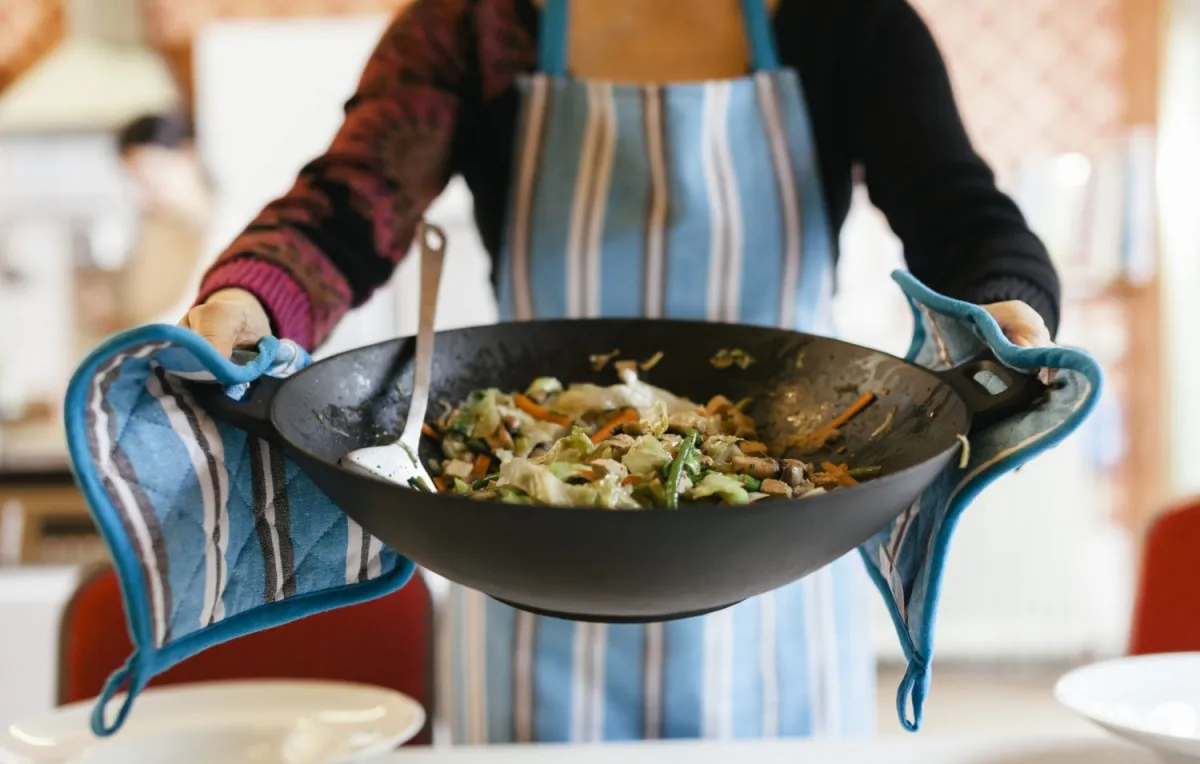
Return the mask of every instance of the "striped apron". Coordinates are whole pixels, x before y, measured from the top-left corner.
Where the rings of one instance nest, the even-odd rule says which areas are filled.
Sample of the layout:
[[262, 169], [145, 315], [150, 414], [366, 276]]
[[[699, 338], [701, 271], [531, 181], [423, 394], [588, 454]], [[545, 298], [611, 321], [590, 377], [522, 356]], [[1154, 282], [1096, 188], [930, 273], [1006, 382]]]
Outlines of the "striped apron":
[[[753, 74], [729, 80], [661, 85], [633, 85], [577, 80], [566, 76], [567, 0], [545, 0], [538, 72], [524, 81], [500, 288], [501, 315], [508, 319], [639, 316], [725, 321], [830, 333], [834, 242], [823, 199], [812, 134], [798, 75], [779, 66], [764, 0], [742, 0], [753, 56]], [[710, 615], [648, 626], [577, 623], [519, 612], [474, 591], [452, 585], [440, 609], [439, 717], [455, 743], [472, 744], [533, 741], [587, 742], [663, 738], [740, 738], [869, 734], [874, 725], [874, 663], [867, 631], [867, 580], [856, 552], [801, 581]]]

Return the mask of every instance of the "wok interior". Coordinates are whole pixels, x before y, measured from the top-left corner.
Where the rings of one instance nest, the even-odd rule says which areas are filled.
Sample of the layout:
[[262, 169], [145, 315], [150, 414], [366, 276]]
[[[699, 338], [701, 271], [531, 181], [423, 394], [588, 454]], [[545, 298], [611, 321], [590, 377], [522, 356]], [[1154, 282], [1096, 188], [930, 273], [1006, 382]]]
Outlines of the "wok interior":
[[[489, 387], [518, 392], [539, 376], [555, 376], [565, 384], [585, 382], [607, 385], [618, 382], [612, 364], [597, 372], [588, 357], [620, 349], [622, 358], [645, 360], [662, 351], [662, 361], [641, 376], [648, 382], [702, 403], [719, 393], [735, 401], [750, 396], [748, 412], [759, 426], [760, 438], [768, 443], [818, 429], [854, 403], [864, 392], [875, 392], [877, 400], [841, 430], [842, 436], [815, 453], [802, 455], [808, 461], [828, 460], [854, 467], [880, 466], [882, 476], [913, 466], [946, 451], [967, 428], [968, 416], [962, 400], [932, 374], [886, 354], [834, 340], [773, 329], [692, 322], [631, 320], [579, 320], [505, 324], [444, 332], [437, 334], [429, 417], [439, 416], [445, 405], [456, 405], [475, 389]], [[292, 443], [322, 461], [334, 463], [352, 449], [394, 441], [403, 427], [411, 386], [412, 339], [401, 339], [350, 351], [302, 372], [275, 400], [276, 425]], [[748, 368], [717, 369], [709, 362], [720, 349], [741, 348], [757, 360]], [[441, 456], [435, 444], [422, 443], [423, 457]]]

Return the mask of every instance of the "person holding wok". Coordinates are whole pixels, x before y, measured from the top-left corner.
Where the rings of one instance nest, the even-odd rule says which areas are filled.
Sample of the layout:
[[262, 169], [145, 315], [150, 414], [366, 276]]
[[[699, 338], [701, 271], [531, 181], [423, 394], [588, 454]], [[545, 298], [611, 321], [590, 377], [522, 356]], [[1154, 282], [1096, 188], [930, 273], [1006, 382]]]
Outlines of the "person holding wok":
[[[1018, 346], [1048, 345], [1059, 321], [1059, 283], [1046, 251], [967, 139], [939, 51], [919, 15], [903, 0], [414, 0], [396, 18], [374, 51], [329, 151], [305, 166], [290, 193], [268, 205], [207, 272], [198, 301], [182, 322], [228, 354], [272, 333], [313, 349], [325, 340], [339, 320], [390, 278], [425, 210], [454, 175], [463, 175], [473, 194], [476, 221], [492, 261], [503, 319], [610, 316], [705, 319], [829, 334], [837, 231], [850, 205], [853, 167], [861, 166], [870, 196], [902, 241], [910, 272], [937, 292], [982, 305]], [[451, 647], [436, 680], [455, 743], [711, 737], [842, 736], [867, 733], [873, 728], [874, 684], [860, 562], [850, 556], [792, 585], [707, 616], [649, 625], [583, 624], [519, 613], [481, 594], [452, 587], [443, 638]]]

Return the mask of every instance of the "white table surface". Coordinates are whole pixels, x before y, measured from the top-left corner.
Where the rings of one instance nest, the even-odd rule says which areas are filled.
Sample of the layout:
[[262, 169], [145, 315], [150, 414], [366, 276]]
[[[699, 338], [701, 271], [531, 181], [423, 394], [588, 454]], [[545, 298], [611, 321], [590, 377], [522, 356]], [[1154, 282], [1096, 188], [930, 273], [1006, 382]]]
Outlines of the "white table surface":
[[865, 743], [792, 741], [624, 743], [592, 746], [526, 745], [429, 749], [405, 749], [376, 760], [371, 764], [664, 764], [672, 762], [691, 764], [1154, 764], [1157, 760], [1145, 752], [1104, 737], [1060, 738], [1032, 738], [1017, 736], [1005, 739], [958, 739], [911, 737], [889, 737]]

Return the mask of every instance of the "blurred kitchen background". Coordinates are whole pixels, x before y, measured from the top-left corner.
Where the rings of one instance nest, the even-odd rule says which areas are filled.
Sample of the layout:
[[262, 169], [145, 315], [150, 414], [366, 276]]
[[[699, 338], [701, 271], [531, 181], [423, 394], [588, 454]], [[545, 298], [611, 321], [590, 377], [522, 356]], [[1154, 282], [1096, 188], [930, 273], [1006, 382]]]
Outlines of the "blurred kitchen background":
[[[1140, 538], [1154, 514], [1200, 489], [1200, 472], [1188, 460], [1200, 451], [1200, 398], [1188, 389], [1200, 375], [1200, 356], [1186, 344], [1200, 321], [1200, 214], [1194, 209], [1200, 152], [1200, 0], [914, 0], [942, 45], [972, 137], [1046, 241], [1063, 274], [1066, 298], [1060, 341], [1088, 348], [1107, 367], [1107, 397], [1085, 430], [1049, 455], [990, 489], [964, 517], [947, 573], [938, 640], [940, 665], [926, 717], [929, 730], [1002, 723], [1003, 714], [1022, 714], [1030, 724], [1069, 724], [1049, 704], [1048, 686], [1059, 667], [1125, 650]], [[132, 316], [122, 291], [150, 240], [177, 243], [158, 247], [160, 298], [139, 321], [178, 319], [205, 265], [266, 201], [287, 189], [301, 164], [325, 149], [366, 57], [400, 0], [0, 0], [0, 722], [52, 706], [58, 614], [75, 584], [75, 565], [105, 556], [66, 471], [58, 407], [71, 371], [89, 348]], [[192, 115], [200, 177], [210, 183], [212, 199], [195, 199], [193, 229], [176, 219], [175, 238], [149, 239], [136, 205], [139, 184], [115, 148], [118, 129], [144, 114]], [[902, 263], [898, 244], [862, 195], [844, 231], [838, 328], [846, 338], [903, 354], [912, 328], [906, 307], [886, 273]], [[429, 213], [451, 236], [443, 326], [476, 324], [495, 320], [485, 256], [471, 224], [469, 195], [456, 183]], [[403, 266], [391, 287], [341, 325], [326, 353], [412, 331], [416, 284]], [[891, 707], [900, 652], [882, 606], [874, 630], [881, 667], [881, 732], [898, 731]], [[971, 695], [1001, 715], [955, 700], [955, 692]]]

